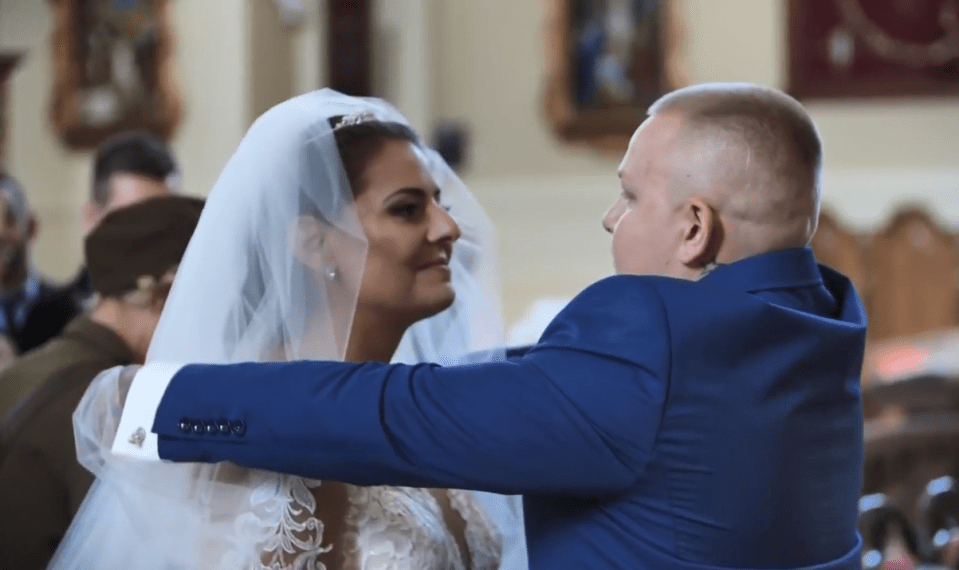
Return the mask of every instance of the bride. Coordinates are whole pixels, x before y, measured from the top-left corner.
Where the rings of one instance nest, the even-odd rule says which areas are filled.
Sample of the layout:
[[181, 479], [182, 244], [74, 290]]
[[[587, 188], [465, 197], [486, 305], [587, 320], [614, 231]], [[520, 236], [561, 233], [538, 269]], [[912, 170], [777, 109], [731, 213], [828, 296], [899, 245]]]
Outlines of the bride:
[[[383, 101], [348, 97], [327, 89], [291, 99], [267, 112], [254, 123], [216, 182], [180, 267], [146, 361], [232, 362], [313, 359], [414, 362], [453, 361], [502, 344], [492, 226], [473, 196], [437, 154], [422, 147], [403, 117]], [[242, 469], [232, 465], [180, 465], [115, 458], [95, 437], [104, 430], [93, 424], [95, 400], [87, 395], [74, 416], [79, 460], [98, 477], [50, 567], [56, 569], [303, 569], [494, 570], [500, 566], [503, 541], [516, 541], [522, 530], [521, 516], [510, 498], [456, 490], [353, 486]], [[184, 428], [209, 433], [246, 427], [185, 419]], [[120, 375], [116, 368], [96, 382]], [[363, 449], [343, 449], [344, 454], [363, 454]]]

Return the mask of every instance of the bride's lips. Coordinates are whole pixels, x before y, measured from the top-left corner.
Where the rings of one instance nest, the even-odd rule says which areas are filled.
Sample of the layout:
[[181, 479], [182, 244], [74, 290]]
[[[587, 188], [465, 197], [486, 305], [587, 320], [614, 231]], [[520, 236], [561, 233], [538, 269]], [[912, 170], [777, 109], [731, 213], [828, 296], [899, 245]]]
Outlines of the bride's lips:
[[436, 267], [448, 267], [449, 263], [447, 259], [443, 258], [422, 264], [416, 268], [419, 270], [424, 270]]

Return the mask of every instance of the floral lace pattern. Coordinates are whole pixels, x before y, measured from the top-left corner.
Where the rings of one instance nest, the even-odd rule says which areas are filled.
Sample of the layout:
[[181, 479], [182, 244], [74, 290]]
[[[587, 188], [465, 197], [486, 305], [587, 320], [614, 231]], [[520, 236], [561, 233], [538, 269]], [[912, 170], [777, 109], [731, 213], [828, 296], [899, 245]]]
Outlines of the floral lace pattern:
[[250, 510], [236, 521], [235, 549], [228, 558], [221, 561], [221, 568], [243, 568], [253, 570], [327, 570], [320, 558], [333, 549], [333, 544], [342, 545], [342, 570], [497, 570], [501, 558], [502, 542], [499, 530], [468, 491], [446, 490], [451, 506], [465, 522], [464, 539], [469, 550], [465, 557], [445, 521], [439, 502], [429, 490], [389, 486], [367, 487], [347, 486], [349, 503], [346, 515], [347, 529], [343, 537], [323, 537], [324, 527], [312, 490], [320, 486], [319, 481], [267, 473], [257, 473], [258, 484], [250, 497]]
[[317, 559], [331, 550], [330, 546], [322, 546], [324, 527], [322, 520], [316, 517], [317, 504], [310, 490], [319, 486], [321, 482], [303, 478], [256, 471], [254, 477], [259, 481], [249, 499], [249, 510], [235, 521], [234, 552], [220, 567], [244, 568], [252, 570], [326, 570], [325, 565]]
[[379, 486], [379, 487], [350, 487], [350, 509], [346, 520], [352, 530], [347, 533], [346, 541], [344, 570], [466, 570], [463, 560], [469, 560], [470, 570], [494, 570], [499, 567], [502, 545], [498, 530], [467, 491], [447, 491], [451, 505], [461, 516], [466, 525], [465, 536], [469, 551], [465, 559], [456, 541], [445, 524], [440, 506], [433, 494], [425, 489]]

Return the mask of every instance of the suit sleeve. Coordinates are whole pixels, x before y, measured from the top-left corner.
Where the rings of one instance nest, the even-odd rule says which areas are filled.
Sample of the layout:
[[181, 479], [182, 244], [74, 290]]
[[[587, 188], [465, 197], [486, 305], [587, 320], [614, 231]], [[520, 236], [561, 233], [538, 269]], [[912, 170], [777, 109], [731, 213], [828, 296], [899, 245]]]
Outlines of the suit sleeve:
[[[593, 314], [577, 318], [575, 312], [546, 333], [543, 342], [519, 360], [445, 368], [430, 364], [410, 366], [369, 363], [304, 362], [281, 364], [196, 365], [183, 367], [171, 380], [157, 410], [152, 430], [159, 435], [159, 457], [173, 461], [232, 462], [245, 466], [355, 484], [465, 488], [504, 494], [545, 493], [603, 494], [628, 488], [640, 477], [651, 454], [666, 395], [668, 343], [659, 319], [620, 317], [624, 324], [608, 326]], [[617, 345], [632, 347], [620, 355]]]

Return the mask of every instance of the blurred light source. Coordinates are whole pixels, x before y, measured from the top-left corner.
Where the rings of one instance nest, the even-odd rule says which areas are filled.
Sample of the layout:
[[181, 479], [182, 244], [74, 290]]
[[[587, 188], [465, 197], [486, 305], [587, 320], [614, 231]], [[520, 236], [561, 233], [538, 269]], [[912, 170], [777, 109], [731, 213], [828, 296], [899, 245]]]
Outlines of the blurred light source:
[[923, 369], [929, 364], [929, 355], [926, 351], [916, 347], [910, 346], [905, 346], [888, 351], [878, 357], [878, 372], [887, 376], [894, 376], [908, 372], [915, 372]]

